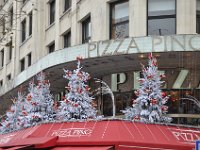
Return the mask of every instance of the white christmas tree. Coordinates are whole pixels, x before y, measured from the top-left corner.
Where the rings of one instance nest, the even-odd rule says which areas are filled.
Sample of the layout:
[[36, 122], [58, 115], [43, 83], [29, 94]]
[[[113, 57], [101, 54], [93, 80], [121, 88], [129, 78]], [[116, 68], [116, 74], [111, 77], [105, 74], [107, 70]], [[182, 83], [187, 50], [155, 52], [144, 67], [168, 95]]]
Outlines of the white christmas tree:
[[18, 97], [13, 99], [12, 98], [13, 106], [12, 104], [10, 108], [6, 113], [6, 114], [2, 120], [0, 130], [1, 133], [5, 133], [13, 131], [18, 130], [23, 127], [21, 125], [22, 121], [19, 118], [21, 112], [24, 106], [24, 97], [21, 92], [18, 92]]
[[163, 74], [159, 75], [158, 71], [157, 60], [152, 55], [150, 52], [149, 57], [149, 64], [148, 62], [149, 67], [145, 68], [143, 64], [142, 66], [142, 70], [143, 78], [139, 78], [140, 86], [139, 90], [135, 91], [135, 93], [137, 97], [137, 99], [133, 100], [133, 102], [132, 107], [122, 111], [123, 112], [125, 113], [126, 118], [131, 120], [143, 122], [152, 122], [150, 123], [159, 122], [171, 122], [171, 118], [165, 116], [166, 113], [168, 109], [168, 107], [164, 105], [166, 104], [169, 98], [170, 97], [166, 95], [166, 93], [161, 91], [161, 87], [164, 82], [160, 80], [166, 76]]
[[66, 87], [69, 91], [69, 93], [67, 93], [61, 102], [59, 107], [58, 108], [58, 119], [61, 120], [65, 121], [73, 119], [92, 119], [96, 118], [96, 109], [92, 106], [94, 105], [93, 98], [89, 96], [89, 92], [90, 88], [89, 87], [86, 83], [90, 78], [90, 74], [81, 70], [82, 68], [80, 65], [81, 60], [82, 58], [81, 57], [77, 57], [77, 69], [76, 69], [72, 71], [63, 69], [65, 74], [64, 77], [65, 78], [69, 80], [68, 86]]
[[53, 121], [55, 117], [55, 113], [53, 96], [51, 95], [50, 90], [50, 85], [49, 81], [45, 79], [45, 74], [42, 72], [37, 75], [37, 85], [34, 84], [34, 80], [29, 83], [29, 93], [26, 98], [28, 104], [22, 114], [25, 118], [25, 122], [24, 127], [27, 127], [38, 124], [39, 123]]

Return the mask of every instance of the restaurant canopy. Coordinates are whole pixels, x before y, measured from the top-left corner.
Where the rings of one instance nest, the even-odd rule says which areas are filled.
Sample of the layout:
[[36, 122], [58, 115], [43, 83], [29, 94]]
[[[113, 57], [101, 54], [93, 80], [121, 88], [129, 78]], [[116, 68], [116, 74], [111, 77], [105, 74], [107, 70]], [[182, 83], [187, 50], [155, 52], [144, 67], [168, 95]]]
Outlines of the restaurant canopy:
[[178, 149], [184, 150], [189, 149], [193, 149], [195, 146], [195, 142], [200, 136], [200, 132], [198, 128], [194, 128], [187, 126], [183, 127], [174, 125], [148, 124], [143, 123], [139, 123], [121, 120], [106, 120], [102, 121], [94, 121], [76, 122], [72, 122], [54, 123], [42, 124], [32, 127], [18, 131], [6, 134], [0, 135], [0, 149], [8, 149], [10, 150], [26, 148], [36, 148], [40, 149], [45, 148], [50, 148], [54, 150], [70, 149], [75, 150], [88, 150], [92, 149], [99, 150], [107, 150], [111, 149], [120, 150], [154, 149]]

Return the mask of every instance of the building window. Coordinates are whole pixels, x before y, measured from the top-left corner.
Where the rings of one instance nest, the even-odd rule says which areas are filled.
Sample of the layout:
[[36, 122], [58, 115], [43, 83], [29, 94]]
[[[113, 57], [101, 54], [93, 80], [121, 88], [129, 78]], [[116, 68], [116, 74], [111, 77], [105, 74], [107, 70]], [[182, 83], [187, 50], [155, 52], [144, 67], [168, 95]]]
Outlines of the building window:
[[71, 6], [71, 0], [64, 0], [64, 4], [65, 2], [64, 7], [64, 12], [68, 10]]
[[197, 7], [196, 10], [196, 31], [199, 35], [200, 33], [200, 0], [197, 0], [196, 3], [197, 3], [196, 6]]
[[24, 19], [21, 23], [21, 32], [22, 36], [21, 34], [22, 42], [24, 42], [26, 38], [26, 20]]
[[14, 26], [13, 25], [13, 6], [10, 10], [10, 27]]
[[111, 21], [110, 19], [111, 31], [110, 38], [115, 39], [119, 39], [129, 37], [129, 4], [127, 3], [130, 3], [126, 0], [126, 1], [114, 3], [111, 4]]
[[5, 29], [5, 25], [6, 23], [5, 18], [2, 18], [2, 34], [5, 35], [6, 33]]
[[148, 35], [168, 35], [175, 34], [176, 32], [176, 0], [148, 0]]
[[32, 35], [32, 11], [29, 15], [29, 36]]
[[21, 72], [25, 70], [25, 59], [24, 58], [20, 60]]
[[8, 44], [9, 49], [8, 60], [10, 61], [12, 58], [12, 47], [13, 49], [12, 42], [12, 38], [11, 40]]
[[88, 18], [83, 21], [82, 24], [82, 43], [88, 43], [90, 41], [91, 37], [91, 21], [89, 16]]
[[7, 81], [10, 81], [11, 79], [11, 74], [7, 75]]
[[63, 36], [64, 40], [64, 48], [70, 47], [71, 45], [71, 32], [70, 31], [68, 32]]
[[0, 80], [0, 87], [4, 86], [3, 85], [3, 80]]
[[55, 43], [54, 43], [50, 45], [49, 48], [49, 53], [51, 53], [55, 51]]
[[0, 64], [2, 68], [4, 65], [4, 50], [5, 49], [1, 50], [0, 54], [1, 52], [1, 62], [0, 63], [2, 64]]
[[32, 57], [31, 54], [32, 53], [28, 54], [28, 66], [31, 66], [31, 61]]
[[49, 3], [50, 7], [50, 24], [54, 23], [55, 19], [55, 0], [54, 0]]

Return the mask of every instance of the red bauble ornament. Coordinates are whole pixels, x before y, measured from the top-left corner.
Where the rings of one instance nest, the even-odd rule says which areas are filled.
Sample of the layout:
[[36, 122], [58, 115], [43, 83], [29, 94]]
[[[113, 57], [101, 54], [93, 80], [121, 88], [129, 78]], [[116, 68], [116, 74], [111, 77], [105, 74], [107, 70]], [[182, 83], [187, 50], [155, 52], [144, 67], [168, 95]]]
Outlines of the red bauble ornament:
[[166, 92], [162, 92], [162, 96], [163, 98], [167, 96]]
[[28, 95], [27, 95], [26, 99], [29, 101], [31, 101], [32, 97], [30, 94]]
[[136, 116], [135, 115], [134, 120], [140, 120], [140, 116]]
[[56, 103], [55, 101], [53, 105], [54, 109], [57, 109], [58, 107], [57, 101]]
[[75, 102], [74, 107], [78, 107], [80, 105], [76, 103]]
[[77, 91], [80, 95], [83, 91], [81, 88], [78, 88]]
[[152, 79], [154, 77], [152, 75], [148, 75], [147, 78], [148, 79]]
[[66, 97], [64, 96], [62, 96], [62, 100], [66, 99]]
[[76, 58], [77, 62], [78, 61], [82, 60], [82, 58], [83, 57], [79, 56], [77, 57]]
[[160, 77], [161, 78], [165, 78], [166, 77], [165, 74], [161, 74]]
[[171, 98], [171, 101], [174, 102], [177, 100], [175, 98]]
[[36, 102], [32, 102], [31, 103], [33, 106], [37, 106], [37, 103]]
[[157, 100], [156, 99], [152, 99], [151, 101], [150, 99], [150, 103], [153, 105], [157, 104]]
[[69, 100], [66, 99], [65, 102], [68, 103], [69, 103]]
[[152, 62], [153, 66], [157, 66], [157, 60], [155, 58]]
[[167, 111], [168, 109], [168, 107], [167, 106], [163, 106], [161, 107], [162, 111]]
[[154, 58], [153, 57], [152, 53], [149, 53], [149, 57], [148, 55], [149, 59], [150, 59]]
[[91, 88], [88, 86], [85, 87], [86, 91], [89, 91]]
[[66, 74], [66, 75], [70, 77], [72, 74], [72, 72], [71, 71], [67, 71]]
[[25, 111], [22, 111], [22, 113], [25, 117], [26, 116], [29, 114]]

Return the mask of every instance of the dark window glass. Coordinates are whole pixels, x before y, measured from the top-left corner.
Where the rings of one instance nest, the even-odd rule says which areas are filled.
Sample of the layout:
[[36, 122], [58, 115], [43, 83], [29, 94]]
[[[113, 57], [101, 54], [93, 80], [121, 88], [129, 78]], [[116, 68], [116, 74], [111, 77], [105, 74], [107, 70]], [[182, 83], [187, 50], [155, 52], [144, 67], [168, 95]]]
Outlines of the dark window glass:
[[26, 20], [23, 20], [21, 24], [22, 32], [21, 30], [22, 34], [22, 42], [24, 42], [26, 38]]
[[13, 24], [13, 6], [10, 11], [10, 25], [12, 28]]
[[176, 1], [174, 0], [148, 0], [148, 35], [168, 35], [175, 34], [176, 32]]
[[91, 21], [89, 16], [87, 19], [82, 22], [82, 43], [88, 43], [91, 38]]
[[122, 1], [124, 2], [112, 3], [111, 6], [111, 21], [110, 19], [111, 25], [110, 23], [111, 27], [111, 33], [110, 37], [113, 39], [118, 39], [125, 38], [129, 36], [129, 6], [128, 1]]
[[12, 44], [12, 39], [11, 42], [9, 44], [9, 60], [13, 59], [12, 58], [12, 47], [13, 49]]
[[1, 50], [1, 67], [5, 66], [4, 65], [4, 50], [5, 49]]
[[31, 66], [31, 58], [32, 60], [31, 52], [28, 56], [28, 66]]
[[25, 71], [25, 59], [24, 58], [20, 61], [21, 69], [21, 73], [24, 69]]
[[4, 17], [2, 20], [2, 26], [3, 30], [2, 28], [2, 34], [5, 35], [6, 34], [5, 27], [6, 22]]
[[54, 23], [55, 19], [55, 0], [54, 0], [50, 2], [50, 24]]
[[8, 81], [11, 80], [11, 74], [9, 74], [8, 76], [7, 74], [7, 79]]
[[2, 88], [3, 84], [3, 80], [0, 81], [0, 85]]
[[55, 43], [54, 43], [50, 45], [49, 48], [49, 53], [51, 53], [55, 51]]
[[196, 10], [197, 8], [196, 15], [196, 31], [199, 35], [200, 33], [200, 0], [197, 0], [196, 4], [197, 2], [196, 6], [197, 6]]
[[71, 45], [71, 32], [68, 32], [68, 33], [64, 35], [64, 48], [72, 46]]
[[65, 2], [64, 7], [64, 11], [68, 10], [71, 6], [71, 0], [64, 0]]
[[29, 15], [29, 36], [32, 35], [32, 11]]

